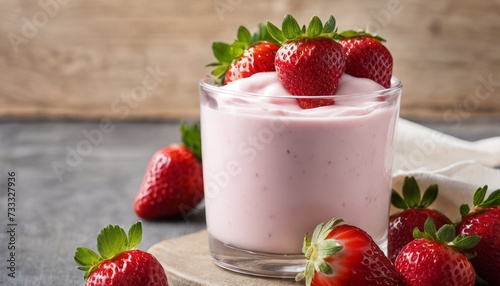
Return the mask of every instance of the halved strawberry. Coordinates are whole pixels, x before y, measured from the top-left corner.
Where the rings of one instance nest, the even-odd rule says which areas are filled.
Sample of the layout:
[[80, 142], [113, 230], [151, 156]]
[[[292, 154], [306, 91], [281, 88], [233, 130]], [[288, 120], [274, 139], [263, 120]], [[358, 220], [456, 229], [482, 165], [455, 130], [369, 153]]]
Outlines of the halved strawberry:
[[415, 227], [414, 234], [415, 240], [405, 245], [397, 257], [395, 263], [396, 268], [404, 277], [405, 282], [407, 286], [432, 286], [439, 285], [462, 286], [473, 286], [475, 282], [475, 273], [471, 263], [468, 259], [471, 255], [462, 251], [469, 249], [478, 243], [480, 239], [478, 235], [470, 236], [456, 236], [454, 225], [448, 224], [444, 225], [437, 231], [432, 218], [427, 218], [425, 224], [423, 233]]
[[414, 227], [416, 227], [423, 231], [425, 222], [429, 216], [432, 218], [438, 228], [446, 224], [452, 224], [451, 220], [439, 211], [428, 208], [438, 196], [438, 186], [435, 184], [429, 186], [421, 197], [420, 189], [414, 177], [405, 177], [402, 190], [404, 199], [393, 189], [391, 199], [391, 203], [397, 208], [403, 209], [403, 211], [391, 215], [389, 220], [388, 241], [388, 256], [391, 261], [394, 262], [398, 254], [403, 247], [414, 239], [413, 234]]
[[485, 201], [488, 186], [484, 186], [476, 191], [474, 195], [472, 209], [466, 204], [462, 205], [460, 209], [462, 216], [461, 221], [457, 227], [457, 231], [463, 235], [479, 235], [481, 238], [480, 242], [470, 250], [478, 253], [471, 261], [477, 274], [486, 281], [492, 285], [500, 285], [500, 189], [491, 193]]
[[268, 34], [264, 26], [260, 25], [259, 31], [252, 36], [247, 28], [243, 26], [239, 27], [236, 40], [231, 44], [219, 42], [214, 42], [212, 48], [214, 55], [218, 61], [206, 66], [217, 67], [211, 72], [216, 78], [217, 83], [223, 85], [241, 78], [246, 78], [258, 72], [264, 72], [275, 71], [275, 66], [274, 64], [276, 52], [280, 48]]
[[148, 165], [142, 182], [134, 201], [134, 209], [138, 216], [145, 219], [158, 219], [175, 217], [186, 214], [190, 211], [203, 199], [204, 195], [202, 175], [201, 154], [201, 140], [199, 127], [195, 124], [188, 126], [181, 124], [181, 129], [183, 145], [174, 144], [163, 148], [157, 151], [152, 157]]
[[[281, 30], [271, 23], [267, 21], [267, 27], [269, 32], [281, 45], [276, 55], [275, 64], [279, 79], [283, 85], [292, 95], [307, 96], [334, 95], [337, 89], [339, 81], [345, 70], [345, 58], [342, 46], [333, 39], [336, 34], [336, 23], [335, 19], [332, 15], [324, 25], [318, 17], [314, 16], [311, 20], [307, 28], [303, 25], [302, 30], [294, 17], [289, 14], [284, 17]], [[297, 99], [299, 105], [303, 108], [311, 108], [333, 104], [333, 99]]]
[[403, 281], [402, 277], [374, 241], [366, 232], [359, 228], [351, 225], [342, 224], [343, 220], [335, 218], [325, 224], [321, 224], [316, 227], [311, 238], [307, 233], [304, 239], [303, 249], [306, 259], [306, 264], [304, 272], [298, 274], [295, 280], [299, 281], [305, 278], [306, 286], [337, 285], [354, 285], [359, 286], [384, 285], [388, 286], [393, 285], [403, 285]]
[[345, 52], [346, 60], [346, 73], [356, 77], [364, 78], [368, 78], [378, 83], [386, 88], [390, 88], [393, 65], [393, 59], [391, 54], [387, 48], [381, 43], [385, 41], [383, 38], [369, 34], [363, 31], [357, 31], [349, 30], [341, 33], [338, 35], [339, 43], [342, 45]]
[[97, 238], [97, 245], [98, 253], [86, 248], [78, 247], [75, 253], [74, 258], [78, 265], [79, 270], [85, 271], [84, 278], [87, 286], [132, 285], [149, 285], [168, 286], [167, 278], [164, 269], [158, 260], [152, 254], [137, 249], [142, 239], [142, 226], [139, 221], [131, 226], [127, 235], [121, 227], [109, 225], [101, 231]]

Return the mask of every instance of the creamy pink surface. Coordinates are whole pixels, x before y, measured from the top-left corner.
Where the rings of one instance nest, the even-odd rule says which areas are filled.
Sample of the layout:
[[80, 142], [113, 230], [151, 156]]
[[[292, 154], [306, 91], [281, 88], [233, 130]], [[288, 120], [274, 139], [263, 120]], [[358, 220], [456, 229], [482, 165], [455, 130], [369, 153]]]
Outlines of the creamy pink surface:
[[[333, 217], [343, 218], [347, 223], [356, 225], [366, 230], [379, 245], [386, 240], [388, 220], [394, 135], [394, 127], [398, 113], [398, 105], [381, 101], [348, 103], [355, 106], [342, 106], [342, 99], [337, 99], [335, 105], [305, 110], [300, 108], [293, 98], [275, 98], [250, 95], [240, 98], [224, 94], [223, 89], [271, 96], [288, 94], [281, 85], [275, 73], [263, 73], [239, 80], [217, 90], [222, 92], [201, 93], [201, 118], [207, 225], [210, 235], [222, 242], [240, 248], [256, 251], [276, 253], [300, 253], [305, 232], [311, 232], [318, 223], [327, 221]], [[337, 94], [346, 94], [366, 92], [382, 89], [378, 84], [366, 79], [359, 79], [344, 75]]]

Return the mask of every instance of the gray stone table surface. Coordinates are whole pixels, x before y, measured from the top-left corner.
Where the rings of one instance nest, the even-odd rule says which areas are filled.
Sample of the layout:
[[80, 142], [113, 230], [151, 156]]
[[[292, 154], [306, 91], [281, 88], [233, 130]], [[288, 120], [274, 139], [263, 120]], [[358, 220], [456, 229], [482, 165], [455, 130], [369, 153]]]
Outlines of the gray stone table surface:
[[[132, 210], [132, 203], [151, 155], [158, 149], [169, 144], [179, 142], [178, 122], [136, 122], [22, 121], [2, 121], [0, 127], [0, 221], [3, 228], [0, 234], [0, 285], [83, 285], [82, 272], [77, 270], [73, 257], [76, 246], [95, 248], [96, 237], [101, 228], [109, 224], [117, 224], [127, 227], [139, 219]], [[198, 210], [188, 216], [175, 220], [153, 221], [143, 221], [143, 242], [140, 248], [146, 250], [159, 241], [184, 235], [205, 228], [204, 210], [202, 204]], [[500, 135], [500, 120], [463, 122], [459, 125], [449, 125], [445, 123], [429, 121], [420, 123], [463, 139], [474, 140]], [[8, 216], [8, 180], [15, 177], [15, 221], [10, 222]], [[15, 252], [15, 278], [8, 277], [10, 252]], [[10, 238], [14, 232], [15, 240]], [[13, 245], [15, 250], [7, 249]], [[9, 223], [16, 223], [12, 228]]]

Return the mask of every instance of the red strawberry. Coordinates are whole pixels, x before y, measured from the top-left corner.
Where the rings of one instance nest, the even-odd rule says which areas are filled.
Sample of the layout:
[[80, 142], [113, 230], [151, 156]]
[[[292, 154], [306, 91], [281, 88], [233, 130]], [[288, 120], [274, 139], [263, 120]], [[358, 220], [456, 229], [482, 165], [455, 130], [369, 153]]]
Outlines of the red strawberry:
[[481, 238], [480, 242], [470, 250], [478, 253], [471, 261], [477, 274], [492, 285], [500, 285], [500, 189], [491, 193], [486, 200], [484, 200], [487, 190], [487, 186], [477, 190], [474, 196], [473, 203], [473, 208], [471, 209], [465, 204], [460, 207], [462, 219], [457, 228], [458, 233], [465, 235], [479, 235]]
[[161, 149], [156, 152], [151, 159], [147, 168], [141, 185], [134, 201], [134, 209], [137, 215], [145, 219], [157, 219], [174, 217], [185, 214], [194, 208], [203, 198], [203, 188], [200, 139], [200, 131], [198, 126], [194, 125], [187, 127], [182, 124], [181, 129], [184, 145], [171, 145]]
[[307, 286], [313, 285], [317, 286], [326, 285], [354, 285], [358, 286], [371, 285], [403, 285], [402, 277], [396, 270], [389, 260], [368, 234], [364, 231], [354, 226], [342, 224], [342, 220], [334, 218], [327, 223], [318, 225], [314, 231], [312, 238], [307, 233], [304, 240], [303, 251], [307, 260], [304, 272], [298, 274], [296, 278], [297, 281], [305, 278]]
[[339, 43], [343, 46], [346, 58], [346, 73], [356, 77], [364, 78], [368, 78], [378, 83], [386, 88], [390, 88], [393, 65], [393, 59], [391, 54], [387, 48], [382, 43], [384, 40], [382, 38], [368, 34], [362, 31], [360, 32], [350, 30], [340, 33], [340, 39]]
[[142, 226], [140, 222], [133, 224], [128, 232], [128, 236], [121, 227], [110, 225], [100, 231], [97, 240], [97, 247], [99, 254], [89, 249], [80, 247], [75, 251], [74, 259], [79, 265], [78, 269], [85, 271], [86, 286], [111, 286], [115, 285], [126, 286], [149, 285], [168, 286], [167, 278], [164, 269], [158, 260], [149, 253], [136, 249], [140, 243], [142, 238]]
[[225, 78], [225, 82], [226, 84], [235, 80], [248, 77], [258, 72], [262, 72], [275, 71], [274, 59], [279, 46], [271, 42], [259, 42], [245, 49], [241, 56], [233, 61], [226, 73]]
[[432, 218], [428, 218], [425, 224], [425, 233], [415, 228], [414, 235], [416, 239], [406, 245], [401, 251], [397, 257], [395, 263], [396, 267], [404, 277], [405, 282], [407, 286], [433, 286], [438, 285], [461, 286], [473, 286], [475, 282], [475, 273], [471, 263], [468, 259], [469, 255], [461, 252], [466, 249], [470, 248], [477, 244], [479, 240], [479, 236], [455, 236], [455, 230], [452, 224], [443, 225], [437, 232]]
[[211, 72], [216, 78], [217, 83], [224, 84], [243, 78], [249, 77], [254, 74], [260, 72], [264, 72], [275, 71], [275, 67], [274, 63], [276, 53], [279, 47], [267, 33], [267, 30], [261, 25], [257, 34], [251, 35], [247, 28], [240, 26], [238, 30], [237, 38], [231, 45], [219, 42], [214, 42], [212, 48], [214, 55], [218, 61], [207, 66], [217, 67]]
[[416, 226], [423, 232], [424, 224], [428, 217], [432, 218], [438, 228], [446, 224], [452, 224], [451, 220], [443, 214], [438, 211], [427, 208], [434, 202], [438, 194], [438, 186], [434, 184], [429, 186], [424, 193], [422, 199], [420, 189], [416, 181], [413, 177], [406, 177], [403, 186], [402, 191], [404, 199], [394, 190], [392, 191], [391, 202], [395, 207], [405, 210], [390, 216], [389, 220], [388, 243], [388, 256], [391, 261], [394, 262], [398, 254], [403, 247], [414, 239], [413, 235], [413, 231]]
[[[336, 34], [335, 30], [335, 20], [332, 15], [324, 26], [320, 19], [316, 16], [312, 18], [306, 31], [305, 26], [301, 29], [298, 23], [292, 16], [288, 14], [283, 21], [281, 30], [271, 23], [267, 22], [267, 27], [270, 34], [278, 41], [282, 44], [276, 55], [275, 64], [279, 79], [285, 88], [293, 95], [302, 96], [334, 95], [338, 87], [339, 81], [345, 70], [345, 58], [343, 50], [340, 44], [336, 42], [333, 38]], [[311, 108], [333, 104], [333, 99], [297, 99], [299, 105], [303, 108]]]

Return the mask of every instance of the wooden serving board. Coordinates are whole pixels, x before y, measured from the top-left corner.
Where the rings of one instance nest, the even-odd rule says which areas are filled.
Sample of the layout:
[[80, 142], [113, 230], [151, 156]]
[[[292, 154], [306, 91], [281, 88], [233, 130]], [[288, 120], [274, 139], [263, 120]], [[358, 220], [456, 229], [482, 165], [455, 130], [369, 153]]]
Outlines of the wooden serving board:
[[236, 286], [234, 285], [257, 286], [266, 285], [273, 286], [304, 285], [291, 279], [263, 278], [232, 272], [224, 269], [214, 264], [209, 253], [208, 244], [208, 234], [206, 229], [198, 232], [184, 236], [168, 240], [162, 241], [152, 246], [148, 251], [158, 259], [164, 268], [168, 278], [169, 286]]

